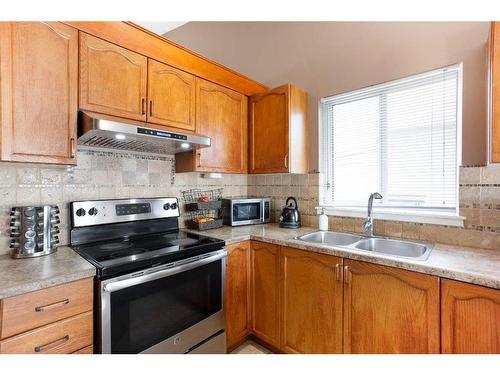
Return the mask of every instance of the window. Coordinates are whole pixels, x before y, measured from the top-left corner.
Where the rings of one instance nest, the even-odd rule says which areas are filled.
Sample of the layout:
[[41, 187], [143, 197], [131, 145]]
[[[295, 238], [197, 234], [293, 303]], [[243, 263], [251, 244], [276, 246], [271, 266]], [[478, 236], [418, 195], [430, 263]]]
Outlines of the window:
[[458, 198], [458, 166], [460, 155], [461, 103], [461, 80], [462, 66], [461, 64], [327, 98], [321, 99], [321, 148], [322, 180], [320, 196], [322, 206], [358, 210], [364, 207], [365, 215], [368, 196], [373, 192], [379, 191], [384, 198], [373, 203], [380, 208], [379, 212], [393, 212], [404, 214], [417, 212], [426, 216], [457, 216]]

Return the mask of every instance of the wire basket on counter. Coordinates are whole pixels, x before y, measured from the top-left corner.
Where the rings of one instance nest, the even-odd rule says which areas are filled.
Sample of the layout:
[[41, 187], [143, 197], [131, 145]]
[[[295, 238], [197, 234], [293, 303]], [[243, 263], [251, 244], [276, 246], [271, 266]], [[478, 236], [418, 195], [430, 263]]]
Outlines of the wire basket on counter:
[[186, 218], [185, 222], [187, 227], [191, 229], [202, 230], [213, 229], [222, 227], [223, 223], [221, 215], [221, 199], [223, 191], [223, 188], [219, 188], [209, 190], [193, 189], [182, 191], [182, 197], [185, 204], [185, 214]]

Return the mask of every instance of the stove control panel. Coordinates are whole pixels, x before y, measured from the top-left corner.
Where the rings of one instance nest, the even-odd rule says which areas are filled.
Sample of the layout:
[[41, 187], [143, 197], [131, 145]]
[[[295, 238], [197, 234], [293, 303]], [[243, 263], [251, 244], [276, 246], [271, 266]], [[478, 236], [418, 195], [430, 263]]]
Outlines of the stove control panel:
[[177, 198], [138, 198], [134, 199], [105, 200], [91, 201], [80, 201], [71, 203], [71, 218], [73, 227], [83, 227], [87, 226], [144, 220], [173, 217], [179, 217], [179, 206]]

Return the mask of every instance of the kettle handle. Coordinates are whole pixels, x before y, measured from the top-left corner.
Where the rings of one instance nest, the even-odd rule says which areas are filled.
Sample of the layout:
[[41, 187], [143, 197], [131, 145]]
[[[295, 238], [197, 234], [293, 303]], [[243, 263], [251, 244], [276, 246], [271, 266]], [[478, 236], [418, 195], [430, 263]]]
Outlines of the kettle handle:
[[289, 202], [291, 199], [294, 203], [294, 208], [297, 209], [298, 209], [298, 207], [297, 200], [293, 197], [288, 197], [286, 201], [285, 206], [289, 207], [288, 206]]

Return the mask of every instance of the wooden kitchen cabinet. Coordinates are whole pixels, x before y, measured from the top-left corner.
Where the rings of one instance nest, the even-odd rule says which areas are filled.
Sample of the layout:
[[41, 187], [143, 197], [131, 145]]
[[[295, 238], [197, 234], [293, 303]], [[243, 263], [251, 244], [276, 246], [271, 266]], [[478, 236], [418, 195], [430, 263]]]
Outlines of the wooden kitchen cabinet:
[[78, 30], [58, 22], [0, 22], [0, 92], [1, 102], [0, 106], [1, 140], [1, 160], [10, 161], [61, 164], [76, 164], [75, 153], [76, 144], [78, 95]]
[[210, 172], [247, 173], [247, 107], [248, 103], [246, 96], [211, 82], [200, 79], [196, 79], [196, 132], [201, 135], [211, 137], [211, 146], [192, 151], [176, 154], [176, 172]]
[[500, 290], [492, 289], [461, 282], [443, 279], [441, 286], [442, 303], [441, 308], [441, 338], [443, 354], [500, 354]]
[[491, 161], [495, 163], [500, 163], [500, 22], [491, 22], [490, 41], [490, 124], [491, 128], [490, 133]]
[[275, 348], [279, 348], [280, 340], [279, 312], [280, 304], [279, 288], [280, 274], [280, 247], [276, 245], [252, 240], [251, 247], [251, 313], [252, 333], [259, 339], [265, 343]]
[[308, 173], [307, 138], [307, 93], [294, 85], [288, 84], [276, 88], [262, 94], [255, 95], [250, 98], [249, 153], [249, 173]]
[[439, 302], [439, 278], [414, 272], [357, 261], [344, 259], [344, 353], [385, 353], [389, 354], [404, 353], [440, 353]]
[[285, 247], [281, 248], [281, 288], [280, 292], [281, 300], [280, 308], [281, 314], [281, 343], [280, 348], [284, 353], [342, 354], [342, 282], [341, 278], [342, 270], [342, 258]]
[[137, 120], [146, 121], [147, 117], [147, 85], [148, 59], [144, 56], [87, 34], [80, 32], [80, 108], [91, 111]]
[[250, 240], [227, 246], [228, 255], [227, 260], [225, 304], [226, 316], [226, 328], [227, 346], [229, 352], [243, 341], [244, 341], [251, 331], [250, 320]]
[[195, 76], [149, 58], [148, 65], [148, 107], [147, 122], [169, 126], [190, 131], [195, 131], [195, 84], [196, 80]]

